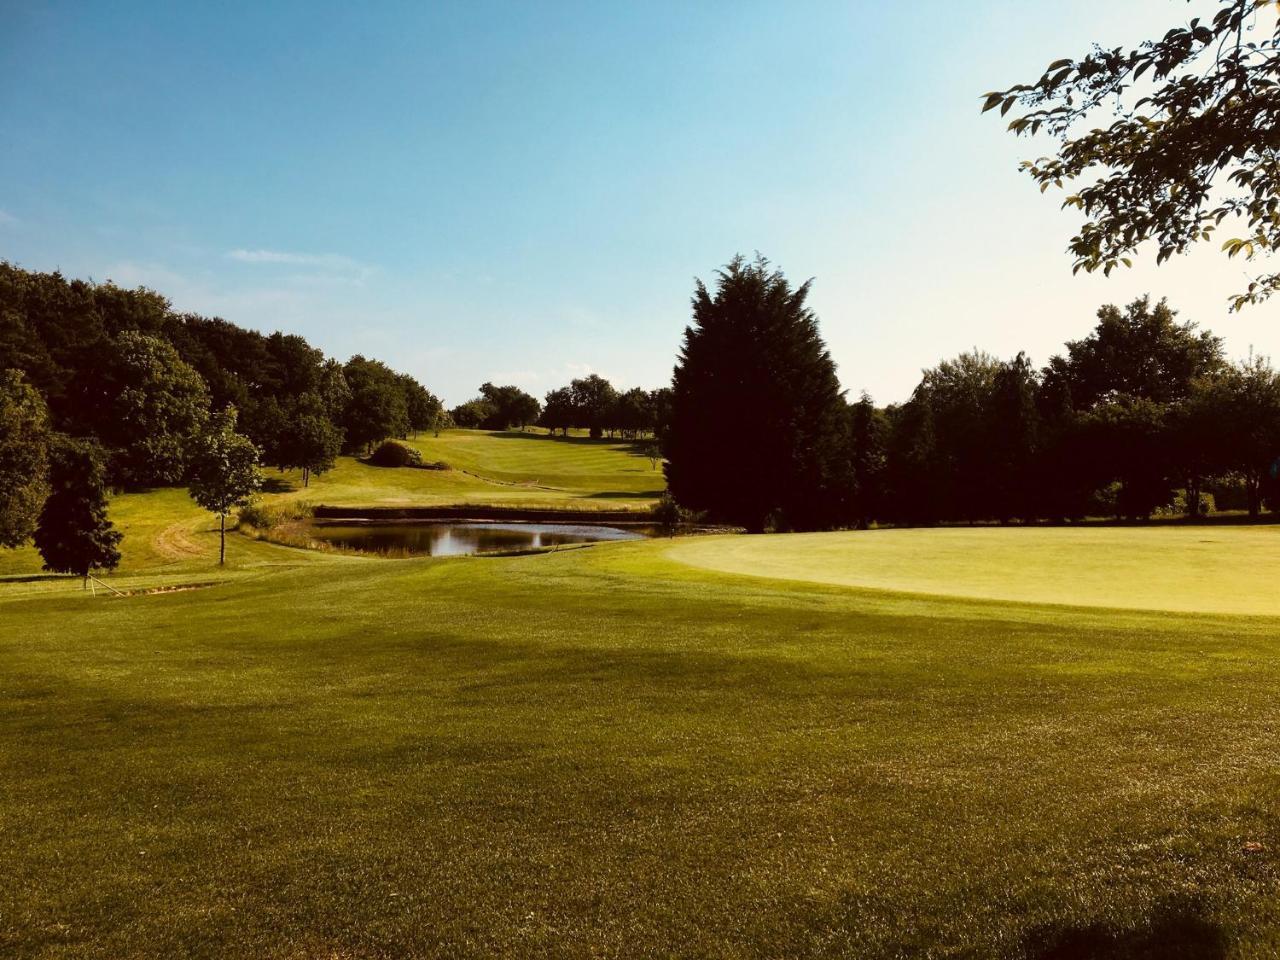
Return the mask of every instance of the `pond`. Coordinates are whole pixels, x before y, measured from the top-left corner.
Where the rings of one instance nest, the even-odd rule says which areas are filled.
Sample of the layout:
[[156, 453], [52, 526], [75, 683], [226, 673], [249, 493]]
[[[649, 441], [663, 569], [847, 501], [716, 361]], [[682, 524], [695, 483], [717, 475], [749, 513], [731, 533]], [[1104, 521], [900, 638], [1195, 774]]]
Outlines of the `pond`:
[[312, 539], [357, 551], [395, 555], [454, 556], [539, 549], [571, 544], [642, 539], [652, 534], [648, 528], [624, 528], [590, 524], [432, 521], [427, 522], [353, 523], [339, 522], [314, 523], [308, 532]]

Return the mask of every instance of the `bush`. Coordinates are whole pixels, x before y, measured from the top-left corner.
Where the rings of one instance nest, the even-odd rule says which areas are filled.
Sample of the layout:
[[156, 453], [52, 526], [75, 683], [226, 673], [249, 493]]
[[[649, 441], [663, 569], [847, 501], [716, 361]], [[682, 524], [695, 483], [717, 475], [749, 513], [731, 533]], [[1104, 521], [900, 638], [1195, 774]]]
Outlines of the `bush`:
[[693, 512], [679, 505], [669, 491], [664, 491], [663, 495], [650, 511], [654, 525], [664, 534], [672, 536], [681, 529], [699, 522], [704, 514]]
[[377, 447], [367, 460], [369, 464], [385, 467], [418, 467], [422, 466], [421, 454], [415, 449], [399, 441], [393, 440], [386, 440]]

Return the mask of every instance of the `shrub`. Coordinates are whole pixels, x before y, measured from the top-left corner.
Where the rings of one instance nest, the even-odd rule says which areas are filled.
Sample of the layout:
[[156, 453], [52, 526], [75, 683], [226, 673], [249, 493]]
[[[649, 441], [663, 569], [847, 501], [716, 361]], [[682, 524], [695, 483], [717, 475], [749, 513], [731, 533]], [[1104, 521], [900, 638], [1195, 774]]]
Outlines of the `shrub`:
[[421, 454], [415, 449], [399, 441], [393, 440], [386, 440], [377, 447], [367, 460], [371, 465], [386, 467], [418, 467], [422, 466]]
[[682, 528], [692, 525], [700, 521], [703, 514], [693, 512], [679, 505], [669, 491], [664, 491], [663, 495], [651, 509], [650, 513], [655, 526], [664, 534], [672, 536]]

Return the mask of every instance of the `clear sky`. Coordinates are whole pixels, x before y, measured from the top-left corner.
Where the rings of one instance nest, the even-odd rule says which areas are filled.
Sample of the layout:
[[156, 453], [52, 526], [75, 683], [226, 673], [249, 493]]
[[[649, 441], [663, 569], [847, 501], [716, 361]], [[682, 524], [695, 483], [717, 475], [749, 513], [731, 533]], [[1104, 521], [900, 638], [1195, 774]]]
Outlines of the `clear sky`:
[[1212, 0], [1072, 0], [1058, 4], [1020, 0], [846, 0], [842, 2], [558, 2], [82, 4], [0, 1], [0, 257], [27, 267], [159, 289], [179, 307], [266, 330], [297, 331], [339, 358], [361, 351], [414, 374], [452, 404], [468, 398], [482, 381], [515, 382], [538, 394], [592, 370], [624, 386], [666, 383], [687, 317], [692, 285], [737, 252], [762, 251], [796, 280], [816, 278], [811, 301], [849, 391], [869, 390], [880, 403], [906, 399], [922, 368], [974, 345], [1006, 357], [1026, 348], [1037, 363], [1090, 328], [1096, 307], [1149, 291], [1226, 337], [1230, 354], [1280, 354], [1280, 303], [1228, 316], [1225, 298], [1243, 285], [1245, 267], [1208, 252], [1103, 278], [1072, 277], [1065, 247], [1075, 221], [1015, 170], [1034, 147], [1005, 134], [998, 118], [979, 115], [981, 93], [1035, 77], [1050, 60], [1086, 51], [1093, 40], [1127, 44], [1217, 4]]

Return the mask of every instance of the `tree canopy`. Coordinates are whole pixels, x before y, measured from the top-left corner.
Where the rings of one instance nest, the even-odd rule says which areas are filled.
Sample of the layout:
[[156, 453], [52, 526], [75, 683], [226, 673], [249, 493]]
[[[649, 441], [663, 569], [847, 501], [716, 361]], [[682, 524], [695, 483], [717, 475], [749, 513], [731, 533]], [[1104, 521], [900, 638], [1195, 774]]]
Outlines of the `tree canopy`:
[[834, 364], [818, 332], [817, 319], [806, 304], [809, 282], [793, 289], [782, 273], [761, 256], [750, 262], [739, 255], [717, 273], [714, 292], [698, 280], [692, 303], [693, 316], [674, 371], [671, 420], [663, 441], [670, 492], [682, 506], [705, 512], [709, 519], [761, 531], [767, 527], [807, 529], [836, 525], [847, 517], [847, 414]]
[[0, 371], [0, 547], [16, 547], [27, 541], [34, 532], [41, 508], [48, 494], [48, 448], [50, 440], [50, 427], [48, 409], [42, 396], [19, 370]]
[[70, 573], [86, 578], [96, 569], [114, 569], [120, 561], [119, 544], [123, 535], [114, 529], [107, 515], [106, 465], [103, 450], [95, 442], [61, 436], [50, 447], [50, 492], [42, 507], [34, 537], [35, 544], [44, 561], [44, 569], [55, 572]]
[[[1280, 247], [1280, 165], [1275, 152], [1280, 136], [1280, 20], [1265, 30], [1263, 9], [1276, 7], [1274, 0], [1219, 0], [1215, 15], [1153, 32], [1153, 38], [1132, 48], [1099, 46], [1087, 54], [1054, 60], [1038, 79], [986, 94], [983, 110], [1015, 111], [1008, 128], [1020, 137], [1047, 133], [1059, 141], [1056, 154], [1026, 161], [1022, 167], [1044, 191], [1052, 187], [1069, 190], [1063, 205], [1080, 211], [1085, 221], [1069, 245], [1077, 270], [1112, 272], [1150, 240], [1160, 263], [1210, 238], [1226, 223], [1229, 235], [1221, 247], [1230, 256], [1257, 257]], [[1264, 299], [1280, 288], [1280, 273], [1263, 273], [1232, 297], [1233, 309]]]

